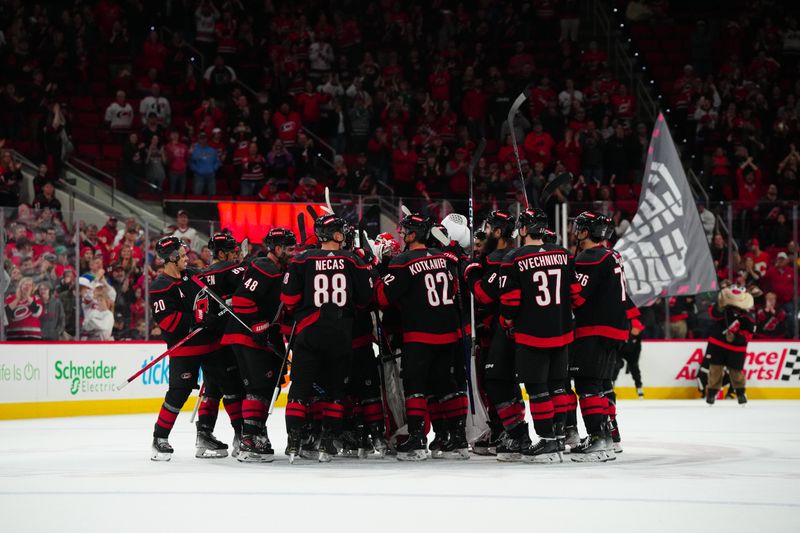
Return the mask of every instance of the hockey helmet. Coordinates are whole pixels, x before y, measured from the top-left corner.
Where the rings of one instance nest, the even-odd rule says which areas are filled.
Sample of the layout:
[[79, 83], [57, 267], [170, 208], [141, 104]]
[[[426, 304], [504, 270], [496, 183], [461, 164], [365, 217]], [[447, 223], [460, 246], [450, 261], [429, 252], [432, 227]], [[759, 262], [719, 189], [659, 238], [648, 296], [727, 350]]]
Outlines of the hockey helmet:
[[314, 231], [317, 238], [320, 243], [329, 242], [334, 240], [334, 233], [339, 232], [345, 235], [346, 230], [345, 228], [347, 224], [345, 220], [333, 214], [326, 214], [316, 218], [314, 225]]
[[600, 242], [608, 239], [613, 235], [614, 227], [612, 220], [607, 216], [591, 211], [584, 211], [575, 218], [573, 226], [573, 232], [577, 235], [579, 231], [588, 230], [589, 237], [595, 242]]
[[208, 243], [209, 249], [215, 254], [220, 251], [225, 252], [235, 252], [239, 250], [239, 245], [233, 237], [229, 233], [218, 232], [211, 237]]
[[272, 228], [264, 238], [263, 243], [265, 247], [268, 251], [273, 251], [278, 246], [286, 247], [297, 246], [297, 240], [295, 235], [291, 230], [284, 228]]
[[512, 214], [505, 210], [493, 210], [486, 219], [485, 225], [489, 227], [492, 232], [498, 229], [501, 229], [501, 237], [505, 239], [511, 239], [516, 225], [516, 220]]
[[377, 234], [374, 244], [382, 250], [382, 255], [389, 257], [396, 257], [401, 251], [401, 245], [393, 235], [388, 232]]
[[418, 242], [425, 243], [429, 238], [433, 223], [430, 217], [424, 216], [417, 213], [413, 213], [403, 217], [400, 221], [399, 226], [403, 231], [405, 235], [412, 233], [416, 233], [416, 239]]
[[166, 262], [176, 262], [180, 256], [180, 250], [185, 244], [177, 237], [173, 236], [162, 237], [156, 244], [155, 249], [157, 256]]
[[548, 227], [548, 220], [546, 212], [539, 208], [529, 208], [519, 214], [517, 225], [518, 228], [526, 228], [529, 235], [533, 237], [539, 236], [543, 236]]
[[558, 235], [553, 231], [549, 229], [545, 229], [543, 233], [543, 242], [550, 244], [557, 244], [558, 240]]

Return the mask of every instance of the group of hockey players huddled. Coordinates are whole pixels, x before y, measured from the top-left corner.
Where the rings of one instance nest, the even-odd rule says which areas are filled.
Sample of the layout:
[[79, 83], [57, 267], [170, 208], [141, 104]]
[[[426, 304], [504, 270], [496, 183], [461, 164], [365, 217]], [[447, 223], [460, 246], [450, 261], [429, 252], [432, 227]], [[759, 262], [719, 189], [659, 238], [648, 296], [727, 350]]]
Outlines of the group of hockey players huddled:
[[[628, 296], [620, 255], [605, 245], [614, 228], [610, 218], [589, 211], [578, 215], [572, 226], [578, 247], [575, 256], [558, 244], [543, 210], [530, 207], [516, 217], [504, 210], [492, 211], [482, 226], [486, 237], [480, 250], [448, 237], [447, 227], [419, 214], [408, 213], [399, 221], [399, 241], [387, 232], [372, 240], [332, 212], [314, 220], [314, 245], [301, 241], [288, 229], [274, 228], [265, 236], [261, 253], [244, 257], [239, 243], [223, 232], [211, 237], [212, 265], [201, 271], [188, 268], [185, 245], [176, 237], [164, 237], [155, 248], [166, 266], [150, 287], [154, 317], [170, 350], [169, 387], [155, 425], [151, 459], [170, 460], [169, 432], [203, 372], [197, 419], [196, 458], [227, 457], [228, 445], [213, 437], [221, 401], [236, 433], [230, 454], [243, 462], [272, 462], [274, 454], [267, 432], [267, 420], [289, 368], [291, 380], [285, 412], [288, 457], [327, 462], [333, 457], [381, 457], [394, 454], [398, 460], [468, 459], [471, 453], [496, 456], [502, 462], [561, 463], [566, 452], [576, 462], [607, 462], [621, 450], [613, 386], [618, 353], [628, 339], [638, 311]], [[532, 442], [520, 385], [524, 385], [536, 440]], [[587, 435], [581, 440], [576, 424], [579, 404]]]

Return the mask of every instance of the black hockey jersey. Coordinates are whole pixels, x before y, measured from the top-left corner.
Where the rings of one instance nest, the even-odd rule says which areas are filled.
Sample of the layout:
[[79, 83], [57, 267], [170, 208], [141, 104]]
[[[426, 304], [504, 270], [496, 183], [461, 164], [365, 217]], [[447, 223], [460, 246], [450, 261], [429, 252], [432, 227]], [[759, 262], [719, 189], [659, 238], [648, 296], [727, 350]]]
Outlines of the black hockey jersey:
[[572, 295], [579, 291], [574, 269], [574, 261], [567, 250], [554, 244], [527, 245], [512, 251], [505, 256], [499, 278], [501, 326], [507, 321], [513, 321], [515, 342], [524, 345], [543, 348], [563, 347], [573, 341]]
[[[715, 322], [712, 327], [708, 342], [709, 353], [718, 350], [724, 350], [745, 353], [749, 342], [752, 338], [756, 330], [755, 321], [749, 312], [730, 306], [720, 309], [716, 303], [709, 308], [709, 315]], [[727, 333], [733, 333], [733, 340], [729, 341], [727, 337]]]
[[308, 249], [296, 256], [291, 263], [283, 283], [281, 299], [297, 321], [296, 333], [300, 333], [305, 328], [319, 320], [321, 307], [326, 304], [331, 304], [343, 310], [344, 315], [354, 318], [356, 310], [366, 308], [372, 300], [372, 282], [368, 267], [352, 252], [341, 250]]
[[[162, 336], [168, 347], [172, 347], [189, 334], [197, 325], [195, 319], [195, 301], [201, 288], [189, 278], [199, 272], [193, 269], [187, 269], [180, 278], [174, 278], [164, 273], [159, 274], [151, 283], [149, 291], [153, 308], [153, 318], [162, 331]], [[170, 356], [190, 356], [201, 355], [213, 352], [219, 348], [218, 342], [203, 331], [193, 337], [183, 345], [170, 354]]]
[[[249, 326], [257, 333], [266, 329], [278, 310], [282, 285], [283, 272], [269, 257], [258, 257], [251, 262], [242, 276], [238, 286], [233, 293], [231, 301], [232, 310]], [[247, 331], [238, 320], [230, 317], [227, 322], [221, 344], [225, 345], [236, 344], [261, 349], [266, 347], [254, 342], [251, 332]]]
[[[199, 277], [208, 287], [212, 291], [224, 301], [228, 301], [241, 283], [242, 276], [247, 269], [247, 267], [241, 263], [228, 261], [219, 261], [202, 270]], [[208, 335], [214, 335], [220, 340], [225, 331], [227, 318], [217, 322], [213, 328], [208, 328]], [[208, 305], [208, 312], [214, 314], [219, 314], [221, 309], [218, 303], [209, 297], [208, 303], [202, 305]]]
[[617, 251], [599, 245], [580, 252], [575, 259], [576, 276], [580, 286], [580, 292], [576, 294], [573, 300], [573, 309], [575, 317], [575, 338], [594, 336], [605, 337], [622, 341], [629, 339], [630, 319], [638, 315], [638, 311], [628, 295], [624, 270], [621, 257]]
[[459, 322], [459, 312], [456, 305], [457, 280], [451, 270], [452, 261], [436, 248], [403, 251], [389, 263], [388, 273], [376, 284], [376, 294], [380, 308], [388, 308], [395, 303], [400, 303], [403, 341], [430, 344], [446, 344], [456, 342], [462, 337], [462, 329]]
[[[476, 301], [481, 307], [483, 312], [489, 315], [496, 316], [498, 311], [500, 294], [499, 287], [499, 279], [501, 267], [505, 256], [513, 250], [511, 249], [496, 249], [482, 259], [481, 263], [482, 269], [474, 269], [473, 267], [476, 263], [469, 264], [465, 271], [465, 276], [468, 287], [475, 297]], [[480, 271], [480, 276], [474, 273]]]

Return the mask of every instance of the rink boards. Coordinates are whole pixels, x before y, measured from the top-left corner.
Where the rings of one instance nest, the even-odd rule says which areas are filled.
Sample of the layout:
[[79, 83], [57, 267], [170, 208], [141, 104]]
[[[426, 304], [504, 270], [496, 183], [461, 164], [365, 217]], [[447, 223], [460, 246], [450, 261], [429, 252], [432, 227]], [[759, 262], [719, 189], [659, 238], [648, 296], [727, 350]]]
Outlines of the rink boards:
[[[116, 386], [164, 351], [165, 346], [160, 342], [18, 343], [8, 342], [0, 345], [0, 419], [155, 412], [161, 404], [168, 380], [168, 360], [159, 362], [124, 389], [117, 391]], [[646, 399], [690, 399], [699, 397], [696, 386], [696, 376], [705, 348], [705, 342], [689, 341], [645, 341], [640, 361]], [[748, 394], [751, 399], [800, 399], [800, 342], [788, 341], [751, 342], [746, 358], [745, 370], [748, 378]], [[635, 398], [632, 379], [622, 370], [616, 384], [619, 398]], [[285, 404], [285, 395], [280, 396], [277, 406]], [[185, 408], [192, 409], [195, 401], [190, 399]]]

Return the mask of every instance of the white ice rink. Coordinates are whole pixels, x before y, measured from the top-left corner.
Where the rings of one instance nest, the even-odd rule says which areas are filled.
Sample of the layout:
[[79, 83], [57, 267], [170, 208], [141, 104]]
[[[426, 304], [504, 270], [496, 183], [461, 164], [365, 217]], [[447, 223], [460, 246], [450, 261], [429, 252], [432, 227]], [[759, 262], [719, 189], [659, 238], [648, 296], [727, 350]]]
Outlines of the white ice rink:
[[[234, 531], [353, 532], [413, 531], [420, 532], [603, 531], [647, 533], [655, 531], [800, 532], [800, 402], [753, 401], [744, 409], [729, 399], [709, 409], [699, 401], [622, 401], [619, 410], [625, 450], [613, 464], [501, 465], [492, 459], [475, 457], [465, 462], [398, 463], [393, 459], [362, 461], [342, 458], [328, 464], [305, 463], [290, 465], [282, 453], [285, 442], [281, 409], [269, 424], [277, 459], [273, 464], [244, 465], [234, 459], [200, 460], [193, 458], [194, 429], [182, 413], [170, 440], [176, 450], [171, 463], [154, 463], [149, 460], [150, 436], [155, 415], [67, 418], [0, 422], [0, 531], [7, 533], [32, 532], [183, 532], [212, 533]], [[230, 442], [232, 432], [222, 412], [216, 435]]]

